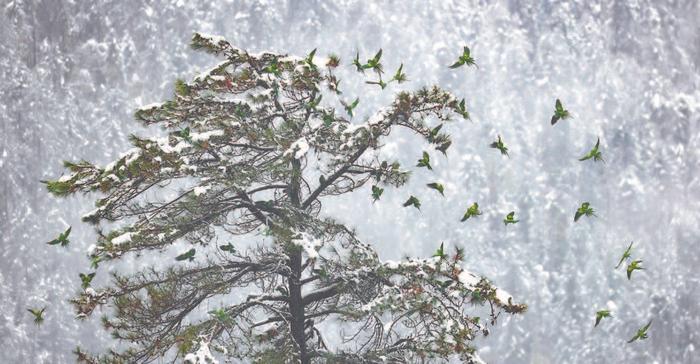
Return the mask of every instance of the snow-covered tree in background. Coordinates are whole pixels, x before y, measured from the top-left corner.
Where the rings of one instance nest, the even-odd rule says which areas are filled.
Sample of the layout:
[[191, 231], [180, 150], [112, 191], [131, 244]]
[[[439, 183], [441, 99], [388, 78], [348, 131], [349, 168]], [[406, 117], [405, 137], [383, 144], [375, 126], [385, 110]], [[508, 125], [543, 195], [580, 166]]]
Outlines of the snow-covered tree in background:
[[[65, 164], [71, 173], [46, 184], [50, 192], [57, 196], [94, 192], [102, 195], [83, 220], [95, 224], [99, 239], [88, 251], [94, 270], [109, 265], [114, 277], [109, 286], [92, 288], [88, 278], [81, 293], [73, 301], [80, 319], [91, 315], [99, 306], [108, 306], [102, 323], [124, 346], [97, 357], [77, 349], [79, 359], [88, 362], [150, 362], [165, 357], [200, 362], [212, 357], [212, 349], [219, 356], [266, 362], [390, 362], [457, 357], [467, 361], [475, 359], [473, 342], [479, 335], [487, 335], [501, 313], [523, 313], [525, 306], [462, 266], [462, 251], [446, 252], [438, 241], [425, 242], [439, 248], [432, 258], [382, 262], [371, 245], [363, 242], [339, 217], [324, 216], [321, 201], [354, 191], [360, 197], [380, 199], [384, 186], [402, 187], [410, 174], [395, 161], [381, 160], [379, 149], [397, 128], [404, 128], [445, 154], [451, 143], [441, 124], [452, 119], [469, 119], [464, 102], [438, 87], [397, 93], [393, 102], [360, 124], [353, 116], [359, 97], [343, 94], [335, 70], [341, 63], [335, 55], [322, 60], [312, 52], [304, 58], [269, 53], [249, 54], [219, 37], [195, 34], [191, 46], [224, 58], [218, 65], [188, 82], [177, 80], [173, 100], [140, 108], [135, 117], [147, 126], [161, 126], [163, 137], [130, 136], [134, 147], [105, 168], [83, 161]], [[387, 81], [379, 53], [365, 63], [356, 58], [355, 67], [381, 87], [406, 80], [401, 68]], [[119, 273], [114, 262], [128, 256], [162, 255], [158, 264], [130, 274]], [[341, 340], [328, 339], [336, 334], [328, 322], [342, 325]], [[372, 196], [368, 195], [366, 185], [372, 185]]]

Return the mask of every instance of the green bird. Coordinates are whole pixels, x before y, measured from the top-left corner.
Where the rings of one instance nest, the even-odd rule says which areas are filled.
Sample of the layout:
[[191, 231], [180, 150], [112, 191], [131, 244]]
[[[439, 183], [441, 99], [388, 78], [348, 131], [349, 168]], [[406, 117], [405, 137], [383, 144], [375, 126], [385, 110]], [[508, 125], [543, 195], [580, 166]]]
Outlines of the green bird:
[[192, 249], [191, 249], [185, 253], [179, 255], [174, 259], [177, 261], [182, 261], [186, 260], [190, 261], [190, 262], [194, 260], [194, 258], [196, 251], [193, 247]]
[[500, 135], [498, 135], [497, 140], [490, 144], [490, 147], [493, 148], [498, 149], [501, 153], [501, 154], [509, 157], [508, 150], [507, 146], [504, 144], [502, 140]]
[[45, 311], [46, 307], [44, 307], [40, 309], [30, 308], [26, 309], [33, 315], [34, 319], [35, 320], [33, 320], [36, 325], [40, 325], [43, 323], [44, 319], [43, 315]]
[[451, 69], [455, 69], [465, 65], [470, 66], [475, 66], [478, 68], [473, 57], [471, 55], [469, 47], [465, 46], [463, 48], [463, 52], [462, 54], [455, 63], [448, 67]]
[[364, 83], [368, 84], [379, 85], [382, 90], [385, 89], [388, 84], [389, 83], [384, 82], [384, 81], [380, 79], [377, 81], [367, 81]]
[[403, 64], [402, 63], [392, 78], [393, 79], [390, 81], [395, 81], [399, 83], [400, 84], [407, 81], [407, 77], [405, 73], [402, 72], [403, 66]]
[[479, 210], [479, 206], [477, 202], [474, 202], [467, 210], [460, 221], [463, 222], [467, 220], [472, 217], [475, 217], [480, 215], [483, 213]]
[[632, 241], [625, 251], [619, 261], [619, 262], [615, 268], [616, 269], [618, 269], [622, 264], [625, 260], [631, 257], [631, 251], [633, 243]]
[[644, 327], [640, 328], [637, 332], [627, 343], [631, 343], [637, 340], [644, 340], [648, 338], [648, 336], [647, 332], [650, 327], [652, 323], [651, 319]]
[[417, 167], [425, 167], [429, 169], [430, 170], [432, 170], [432, 166], [430, 164], [430, 158], [429, 154], [425, 151], [423, 151], [422, 156], [422, 158], [418, 160]]
[[375, 71], [375, 72], [379, 74], [383, 73], [383, 66], [380, 62], [380, 61], [382, 54], [382, 49], [380, 49], [375, 55], [373, 58], [367, 60], [367, 63], [363, 65], [362, 66], [363, 69], [371, 69]]
[[447, 141], [441, 144], [437, 147], [436, 146], [436, 150], [440, 151], [444, 155], [446, 156], [446, 150], [451, 146], [452, 142], [453, 141], [448, 140]]
[[91, 282], [95, 276], [95, 272], [87, 274], [81, 273], [79, 273], [79, 276], [82, 282], [81, 285], [82, 288], [85, 289], [89, 287], [91, 283]]
[[359, 98], [357, 98], [350, 104], [348, 104], [341, 100], [341, 103], [350, 117], [352, 118], [354, 116], [353, 114], [353, 110], [358, 106], [359, 102]]
[[384, 189], [379, 187], [375, 185], [373, 185], [372, 188], [372, 193], [373, 203], [380, 199], [380, 198], [384, 191]]
[[428, 135], [427, 138], [428, 142], [433, 143], [436, 139], [439, 133], [439, 132], [443, 126], [443, 124], [440, 124], [430, 130]]
[[219, 248], [223, 251], [225, 251], [231, 253], [235, 253], [235, 248], [232, 243], [228, 243], [228, 244], [220, 246]]
[[280, 76], [281, 73], [278, 67], [278, 62], [277, 58], [273, 58], [270, 64], [263, 68], [262, 71], [264, 73], [271, 73], [275, 75], [276, 76]]
[[602, 152], [599, 151], [599, 141], [600, 143], [599, 137], [594, 147], [586, 154], [579, 159], [579, 161], [584, 161], [592, 158], [595, 162], [600, 161], [604, 162], [603, 158], [602, 157]]
[[421, 210], [420, 209], [421, 203], [419, 199], [414, 196], [411, 195], [407, 201], [403, 204], [404, 207], [413, 206], [417, 209]]
[[179, 131], [175, 132], [176, 135], [182, 138], [186, 141], [191, 143], [192, 141], [192, 140], [190, 136], [190, 128], [188, 127], [185, 128]]
[[579, 207], [575, 213], [574, 220], [574, 222], [577, 222], [582, 216], [586, 216], [588, 217], [592, 216], [596, 216], [595, 213], [594, 209], [591, 207], [589, 202], [583, 202], [581, 206]]
[[610, 317], [612, 317], [609, 310], [601, 310], [596, 312], [596, 319], [594, 327], [597, 327], [603, 318]]
[[509, 212], [506, 217], [503, 221], [506, 226], [509, 224], [515, 224], [520, 221], [514, 219], [515, 212], [513, 211]]
[[357, 71], [360, 72], [364, 73], [363, 65], [360, 63], [359, 58], [359, 51], [357, 51], [356, 56], [353, 60], [352, 65], [354, 65], [355, 66]]
[[444, 187], [442, 184], [435, 182], [431, 183], [428, 183], [427, 186], [428, 187], [437, 191], [444, 197]]
[[570, 114], [568, 110], [564, 109], [560, 100], [556, 98], [554, 114], [551, 119], [551, 125], [555, 125], [559, 120], [564, 120], [569, 118]]
[[443, 244], [442, 241], [440, 246], [436, 251], [436, 253], [432, 256], [435, 257], [440, 257], [438, 258], [443, 259], [447, 256], [446, 255], [444, 251], [444, 242]]
[[306, 105], [306, 109], [309, 110], [315, 110], [318, 106], [322, 100], [323, 95], [319, 95], [318, 98], [314, 99], [313, 99]]
[[62, 233], [61, 232], [57, 238], [46, 243], [49, 245], [59, 245], [63, 247], [65, 247], [71, 242], [68, 238], [71, 232], [72, 227], [70, 225], [69, 228]]
[[642, 260], [633, 260], [628, 266], [626, 270], [628, 279], [629, 281], [634, 270], [643, 270], [645, 269], [641, 266]]
[[464, 119], [469, 119], [470, 117], [465, 104], [465, 99], [462, 99], [458, 105], [457, 108], [456, 112], [461, 115]]
[[330, 112], [322, 111], [322, 118], [324, 126], [329, 127], [335, 120], [334, 110]]
[[315, 69], [317, 68], [315, 64], [313, 63], [313, 59], [317, 50], [316, 48], [310, 52], [304, 60], [304, 62], [308, 65], [310, 69]]
[[91, 267], [92, 269], [96, 269], [99, 267], [99, 263], [100, 263], [102, 259], [101, 256], [96, 255], [91, 257]]
[[229, 322], [230, 321], [230, 317], [229, 315], [224, 308], [221, 308], [210, 311], [209, 314], [210, 314], [219, 321], [225, 323]]

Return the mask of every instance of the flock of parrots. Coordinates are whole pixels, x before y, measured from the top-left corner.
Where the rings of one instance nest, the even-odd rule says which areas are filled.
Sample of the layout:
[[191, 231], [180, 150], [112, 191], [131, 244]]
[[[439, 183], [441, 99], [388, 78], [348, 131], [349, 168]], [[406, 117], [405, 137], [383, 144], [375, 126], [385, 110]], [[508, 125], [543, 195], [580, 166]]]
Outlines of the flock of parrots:
[[[383, 90], [392, 80], [400, 83], [407, 80], [402, 64], [392, 79], [388, 82], [382, 81], [381, 76], [383, 69], [380, 59], [382, 55], [382, 49], [364, 64], [359, 61], [359, 51], [352, 63], [356, 67], [358, 72], [363, 72], [368, 69], [374, 70], [379, 76], [379, 81], [367, 81], [368, 84], [378, 84]], [[635, 270], [643, 270], [642, 260], [632, 259], [632, 244], [631, 242], [620, 259], [615, 269], [619, 268], [624, 262], [629, 261], [626, 270], [628, 281]], [[466, 45], [461, 56], [448, 68], [455, 69], [464, 66], [473, 66], [478, 67], [469, 49]], [[562, 106], [561, 100], [557, 99], [550, 125], [554, 125], [559, 121], [571, 118], [570, 112]], [[584, 216], [588, 217], [596, 216], [594, 211], [589, 202], [584, 202], [576, 210], [574, 216], [574, 223]], [[604, 162], [599, 146], [600, 142], [599, 137], [594, 147], [578, 160], [585, 161], [591, 159], [595, 162], [600, 161]], [[70, 241], [68, 238], [71, 232], [71, 227], [64, 231], [58, 237], [48, 242], [48, 245], [67, 247]], [[466, 211], [460, 221], [464, 221], [475, 218], [482, 214], [478, 203], [474, 202]], [[43, 324], [46, 307], [40, 308], [28, 308], [36, 325]], [[499, 134], [496, 140], [488, 146], [498, 150], [502, 155], [509, 157], [508, 148]], [[640, 328], [628, 343], [649, 338], [647, 332], [651, 325], [651, 320], [646, 325]], [[430, 162], [430, 156], [425, 150], [415, 166], [432, 170]], [[87, 274], [80, 273], [81, 287], [86, 290], [95, 276], [95, 272]], [[612, 317], [609, 310], [596, 311], [594, 327], [597, 327], [604, 318]], [[421, 201], [416, 197], [412, 195], [403, 204], [404, 208], [412, 206], [418, 210], [421, 206]], [[181, 261], [193, 261], [195, 253], [195, 248], [177, 256], [174, 260]], [[504, 225], [515, 224], [519, 222], [515, 217], [515, 211], [510, 211], [503, 220]], [[354, 108], [359, 104], [359, 99], [355, 99], [351, 104], [343, 103], [346, 112], [352, 117]], [[371, 193], [374, 201], [379, 200], [384, 190], [373, 184]], [[426, 185], [444, 196], [444, 186], [437, 182], [433, 182]], [[431, 130], [430, 136], [435, 137], [442, 126], [441, 124]], [[441, 257], [445, 256], [443, 243], [435, 255]], [[312, 64], [315, 50], [307, 57], [308, 63]], [[440, 151], [445, 153], [445, 149]]]
[[[630, 244], [620, 259], [616, 269], [629, 260], [626, 271], [628, 280], [630, 281], [633, 271], [645, 269], [641, 266], [642, 260], [631, 259], [632, 242]], [[572, 118], [571, 113], [565, 108], [560, 100], [556, 99], [553, 115], [550, 120], [552, 126], [563, 120]], [[469, 48], [465, 46], [457, 61], [448, 68], [454, 69], [464, 66], [477, 66]], [[578, 222], [581, 217], [596, 217], [595, 211], [588, 202], [584, 202], [575, 210], [573, 221]], [[595, 162], [605, 162], [600, 151], [600, 139], [598, 138], [595, 145], [583, 156], [578, 161], [585, 161], [591, 159]], [[463, 222], [482, 214], [478, 203], [474, 202], [467, 209], [460, 221]], [[501, 136], [497, 134], [497, 139], [488, 146], [497, 150], [503, 155], [509, 157], [508, 149]], [[646, 325], [639, 329], [635, 335], [627, 343], [648, 338], [647, 331], [651, 325], [651, 320]], [[430, 155], [424, 150], [421, 157], [417, 162], [416, 167], [422, 168], [433, 169], [430, 163]], [[612, 317], [610, 310], [601, 310], [596, 312], [594, 328], [598, 326], [603, 318]], [[421, 206], [421, 201], [416, 197], [412, 195], [403, 204], [404, 208], [412, 206], [418, 210]], [[515, 218], [515, 211], [510, 211], [503, 220], [504, 225], [515, 224], [521, 221]], [[437, 182], [431, 182], [426, 187], [437, 191], [444, 197], [444, 186]], [[374, 201], [379, 199], [384, 189], [372, 185], [372, 196]], [[440, 257], [444, 256], [444, 247], [442, 243], [434, 256]], [[442, 126], [442, 123], [429, 132], [431, 136], [437, 135]]]

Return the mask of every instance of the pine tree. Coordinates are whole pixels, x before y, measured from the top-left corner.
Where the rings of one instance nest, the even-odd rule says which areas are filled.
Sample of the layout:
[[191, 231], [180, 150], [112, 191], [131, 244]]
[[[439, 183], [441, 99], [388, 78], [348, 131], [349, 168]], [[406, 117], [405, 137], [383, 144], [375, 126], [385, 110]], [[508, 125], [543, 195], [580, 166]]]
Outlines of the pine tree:
[[[396, 128], [406, 128], [444, 153], [451, 143], [449, 135], [430, 125], [468, 117], [464, 102], [438, 87], [398, 93], [393, 102], [362, 123], [356, 123], [361, 98], [340, 93], [336, 69], [341, 63], [335, 55], [323, 60], [312, 52], [306, 58], [268, 53], [252, 54], [234, 47], [223, 38], [196, 33], [191, 47], [222, 57], [221, 63], [190, 81], [177, 80], [173, 100], [139, 109], [134, 117], [146, 126], [160, 126], [165, 137], [129, 137], [134, 147], [105, 168], [85, 161], [64, 163], [71, 174], [46, 183], [49, 191], [57, 196], [96, 192], [96, 209], [82, 218], [96, 227], [99, 239], [89, 252], [92, 266], [97, 269], [131, 255], [161, 256], [169, 268], [150, 267], [131, 274], [113, 273], [112, 282], [104, 288], [89, 287], [72, 300], [79, 317], [89, 317], [100, 305], [114, 308], [103, 320], [105, 328], [127, 344], [124, 350], [92, 355], [76, 349], [78, 359], [85, 362], [151, 362], [163, 357], [196, 362], [210, 356], [210, 347], [222, 356], [262, 362], [398, 362], [456, 357], [468, 362], [475, 358], [473, 340], [488, 333], [502, 312], [517, 314], [526, 309], [485, 279], [464, 269], [462, 251], [441, 252], [430, 258], [383, 262], [374, 250], [338, 219], [322, 216], [322, 200], [356, 191], [367, 185], [402, 187], [410, 175], [395, 161], [380, 160], [378, 151]], [[326, 321], [342, 326], [345, 334], [341, 342], [329, 342]], [[381, 51], [362, 73], [373, 73], [382, 81]], [[387, 82], [403, 82], [405, 75]]]

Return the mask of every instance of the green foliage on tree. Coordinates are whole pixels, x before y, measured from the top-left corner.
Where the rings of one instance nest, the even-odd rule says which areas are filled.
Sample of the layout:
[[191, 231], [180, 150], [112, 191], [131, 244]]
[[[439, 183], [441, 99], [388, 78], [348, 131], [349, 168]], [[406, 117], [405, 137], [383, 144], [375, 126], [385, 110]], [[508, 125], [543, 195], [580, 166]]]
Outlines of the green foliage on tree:
[[[195, 360], [195, 352], [211, 347], [218, 355], [261, 362], [379, 362], [429, 361], [457, 357], [470, 362], [475, 351], [473, 340], [487, 333], [501, 313], [522, 313], [526, 308], [483, 278], [464, 270], [462, 252], [443, 249], [433, 257], [386, 263], [339, 218], [325, 217], [321, 201], [359, 190], [376, 201], [387, 187], [402, 187], [410, 175], [397, 161], [380, 160], [378, 151], [397, 128], [407, 129], [445, 154], [452, 142], [441, 125], [470, 117], [464, 102], [438, 86], [397, 92], [392, 103], [362, 121], [360, 96], [341, 93], [335, 69], [342, 65], [337, 55], [322, 60], [314, 51], [304, 58], [270, 53], [252, 54], [232, 46], [224, 38], [194, 34], [191, 47], [218, 56], [222, 62], [188, 82], [177, 80], [172, 100], [138, 109], [134, 117], [146, 126], [158, 126], [163, 134], [158, 137], [130, 136], [133, 148], [104, 168], [85, 161], [65, 164], [70, 174], [55, 181], [46, 181], [49, 192], [61, 197], [81, 192], [99, 194], [94, 211], [84, 216], [85, 221], [95, 225], [99, 239], [89, 253], [93, 267], [99, 269], [132, 255], [162, 256], [167, 268], [152, 267], [129, 273], [115, 273], [107, 287], [91, 287], [85, 280], [83, 293], [72, 299], [79, 317], [90, 317], [100, 305], [110, 307], [102, 323], [125, 347], [96, 356], [76, 349], [78, 359], [85, 362], [130, 363], [175, 359]], [[358, 56], [350, 67], [375, 78], [381, 89], [407, 81], [402, 64], [389, 82], [382, 80], [381, 50], [363, 64]], [[333, 322], [344, 329], [343, 343], [328, 342], [327, 326], [320, 322]], [[417, 166], [431, 168], [427, 151]], [[208, 303], [220, 307], [201, 315]], [[428, 186], [442, 193], [443, 185]], [[364, 186], [373, 186], [370, 196]], [[478, 207], [470, 216], [479, 216]]]

